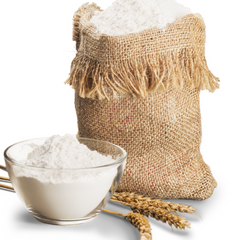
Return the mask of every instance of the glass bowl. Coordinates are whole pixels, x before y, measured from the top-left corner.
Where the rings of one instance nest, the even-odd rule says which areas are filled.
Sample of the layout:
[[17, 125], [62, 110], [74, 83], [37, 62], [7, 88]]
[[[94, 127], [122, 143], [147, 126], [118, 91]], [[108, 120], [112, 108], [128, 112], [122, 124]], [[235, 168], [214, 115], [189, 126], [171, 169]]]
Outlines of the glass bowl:
[[62, 169], [41, 168], [23, 164], [21, 161], [27, 158], [28, 153], [32, 151], [31, 145], [42, 145], [47, 138], [38, 138], [17, 143], [10, 146], [4, 151], [4, 155], [6, 166], [10, 179], [15, 191], [26, 207], [29, 212], [38, 220], [45, 223], [59, 225], [73, 225], [82, 224], [91, 221], [101, 212], [105, 205], [110, 199], [117, 188], [124, 170], [127, 154], [124, 149], [116, 145], [103, 141], [85, 138], [78, 138], [79, 142], [87, 146], [90, 150], [95, 151], [107, 156], [111, 156], [114, 160], [111, 164], [88, 168]]

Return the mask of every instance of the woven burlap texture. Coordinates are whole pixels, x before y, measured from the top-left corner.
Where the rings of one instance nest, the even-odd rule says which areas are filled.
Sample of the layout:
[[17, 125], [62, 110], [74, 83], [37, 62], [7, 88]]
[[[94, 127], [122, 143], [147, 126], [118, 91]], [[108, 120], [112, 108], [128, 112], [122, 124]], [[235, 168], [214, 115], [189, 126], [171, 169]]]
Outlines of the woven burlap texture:
[[210, 197], [217, 184], [207, 164], [203, 160], [200, 152], [201, 136], [201, 118], [199, 102], [199, 94], [201, 89], [207, 89], [213, 92], [218, 86], [218, 79], [208, 69], [204, 53], [205, 49], [205, 25], [200, 16], [190, 14], [168, 25], [165, 31], [155, 28], [143, 31], [139, 33], [114, 37], [96, 33], [96, 29], [89, 21], [95, 10], [99, 8], [94, 4], [85, 4], [75, 13], [74, 18], [73, 40], [76, 41], [77, 53], [72, 63], [70, 76], [67, 82], [75, 88], [75, 104], [78, 121], [78, 136], [103, 140], [116, 144], [124, 148], [128, 154], [125, 170], [117, 191], [132, 191], [152, 197], [166, 198], [184, 198], [201, 200]]

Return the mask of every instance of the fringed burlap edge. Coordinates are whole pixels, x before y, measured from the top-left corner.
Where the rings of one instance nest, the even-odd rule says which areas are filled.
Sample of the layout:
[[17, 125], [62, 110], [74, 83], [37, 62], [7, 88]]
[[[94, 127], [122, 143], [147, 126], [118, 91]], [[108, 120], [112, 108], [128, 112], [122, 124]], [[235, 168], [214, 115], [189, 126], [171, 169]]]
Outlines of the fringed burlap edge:
[[[202, 90], [206, 89], [212, 92], [219, 87], [219, 79], [213, 75], [208, 68], [204, 53], [205, 36], [203, 36], [204, 40], [200, 39], [201, 44], [193, 42], [193, 47], [187, 47], [183, 43], [179, 48], [173, 47], [172, 49], [151, 53], [147, 53], [142, 56], [126, 57], [120, 57], [116, 60], [108, 56], [102, 62], [102, 57], [97, 50], [96, 53], [91, 54], [87, 52], [87, 48], [91, 49], [91, 40], [95, 41], [103, 41], [105, 45], [110, 37], [109, 43], [114, 38], [103, 34], [101, 35], [94, 34], [93, 27], [88, 21], [95, 11], [101, 9], [95, 4], [85, 4], [74, 14], [73, 27], [73, 39], [76, 43], [77, 54], [72, 62], [70, 76], [65, 83], [71, 84], [73, 88], [78, 90], [80, 97], [84, 98], [101, 99], [109, 99], [109, 95], [116, 96], [119, 94], [130, 94], [135, 97], [145, 97], [149, 92], [162, 91], [166, 91], [171, 88], [176, 89], [182, 89], [185, 81], [191, 89], [198, 88]], [[205, 26], [200, 16], [198, 15], [193, 16], [200, 19], [201, 23], [204, 27], [200, 26], [205, 32]], [[83, 47], [80, 46], [83, 40]], [[95, 55], [101, 57], [97, 58]], [[96, 49], [100, 46], [96, 46]]]
[[[130, 93], [133, 96], [138, 96], [145, 97], [149, 92], [160, 91], [166, 91], [171, 88], [176, 89], [182, 89], [185, 81], [191, 89], [198, 88], [202, 90], [206, 89], [212, 92], [219, 87], [219, 79], [216, 77], [209, 71], [205, 58], [201, 58], [191, 55], [193, 54], [186, 49], [179, 53], [169, 53], [169, 55], [149, 55], [144, 58], [137, 59], [133, 59], [126, 61], [119, 61], [117, 65], [112, 66], [107, 64], [102, 65], [97, 62], [90, 59], [83, 55], [76, 58], [72, 63], [72, 68], [70, 76], [66, 82], [74, 88], [79, 90], [79, 95], [83, 98], [101, 99], [108, 98], [108, 93], [106, 90], [106, 86], [110, 89], [113, 95]], [[184, 59], [181, 57], [184, 55]]]

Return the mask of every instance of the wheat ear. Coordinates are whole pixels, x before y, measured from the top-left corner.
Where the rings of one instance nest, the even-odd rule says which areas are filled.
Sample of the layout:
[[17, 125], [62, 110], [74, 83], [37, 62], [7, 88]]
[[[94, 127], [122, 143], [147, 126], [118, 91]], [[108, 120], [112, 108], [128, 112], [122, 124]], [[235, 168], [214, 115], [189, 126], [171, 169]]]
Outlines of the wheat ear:
[[115, 212], [105, 209], [102, 210], [104, 211], [112, 214], [119, 215], [126, 219], [139, 230], [140, 234], [140, 240], [152, 240], [152, 238], [151, 227], [147, 218], [142, 215], [138, 213], [129, 212], [128, 214], [119, 213]]
[[168, 211], [175, 212], [192, 213], [196, 213], [196, 208], [195, 210], [192, 206], [186, 205], [182, 205], [178, 203], [172, 204], [170, 203], [172, 202], [162, 202], [162, 200], [160, 199], [154, 199], [147, 197], [143, 197], [143, 195], [138, 195], [134, 193], [123, 192], [121, 193], [115, 192], [111, 200], [112, 201], [119, 202], [127, 206], [129, 206], [129, 203], [136, 202], [143, 202], [149, 205], [150, 206], [157, 208], [162, 208]]
[[175, 214], [166, 210], [162, 208], [151, 207], [144, 203], [132, 203], [131, 208], [134, 213], [138, 213], [148, 217], [150, 216], [154, 218], [163, 222], [163, 223], [167, 223], [172, 227], [173, 224], [175, 227], [180, 229], [191, 228], [191, 223], [187, 221], [185, 217], [182, 217], [177, 214]]

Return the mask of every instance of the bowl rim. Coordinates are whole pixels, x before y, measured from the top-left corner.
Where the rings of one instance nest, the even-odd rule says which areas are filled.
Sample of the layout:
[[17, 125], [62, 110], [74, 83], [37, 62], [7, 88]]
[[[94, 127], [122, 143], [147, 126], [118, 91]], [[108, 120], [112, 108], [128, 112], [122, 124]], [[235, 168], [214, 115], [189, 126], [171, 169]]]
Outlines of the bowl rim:
[[41, 139], [47, 139], [50, 137], [41, 137], [39, 138], [35, 138], [21, 141], [13, 144], [8, 147], [4, 150], [4, 156], [5, 160], [13, 163], [18, 166], [22, 167], [27, 168], [38, 170], [48, 171], [68, 171], [87, 170], [93, 170], [106, 168], [113, 167], [117, 165], [121, 165], [127, 158], [127, 153], [124, 149], [119, 146], [112, 143], [106, 141], [89, 138], [78, 137], [77, 140], [84, 140], [98, 142], [106, 143], [111, 145], [121, 150], [122, 151], [124, 156], [122, 157], [118, 160], [113, 163], [91, 167], [81, 168], [47, 168], [30, 165], [25, 164], [21, 162], [17, 161], [12, 158], [7, 154], [10, 149], [14, 146], [25, 142], [31, 141], [35, 141]]

